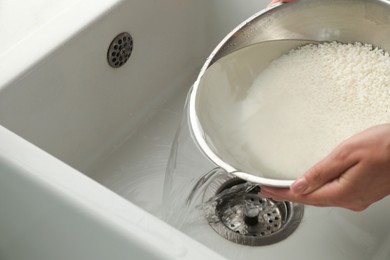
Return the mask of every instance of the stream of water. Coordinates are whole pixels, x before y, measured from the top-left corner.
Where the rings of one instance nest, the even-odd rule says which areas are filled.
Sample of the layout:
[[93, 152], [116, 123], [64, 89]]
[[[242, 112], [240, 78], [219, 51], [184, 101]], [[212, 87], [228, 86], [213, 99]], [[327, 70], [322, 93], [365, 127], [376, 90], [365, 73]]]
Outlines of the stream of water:
[[224, 169], [217, 167], [207, 159], [199, 149], [192, 138], [187, 115], [188, 103], [186, 101], [182, 119], [175, 136], [172, 146], [167, 166], [165, 177], [163, 192], [163, 219], [180, 230], [185, 225], [192, 224], [206, 219], [210, 219], [209, 213], [213, 211], [207, 209], [212, 209], [215, 204], [222, 199], [233, 196], [237, 193], [247, 193], [258, 185], [247, 183], [230, 188], [205, 200], [203, 197], [206, 189], [211, 182], [219, 175], [229, 175]]
[[189, 126], [187, 113], [188, 105], [188, 97], [187, 97], [181, 122], [176, 133], [172, 146], [168, 162], [165, 178], [163, 192], [163, 217], [165, 221], [180, 229], [186, 224], [196, 221], [199, 215], [196, 205], [201, 202], [201, 196], [205, 188], [214, 175], [224, 174], [225, 172], [219, 168], [215, 169], [215, 165], [210, 162], [202, 153], [198, 148], [192, 138]]

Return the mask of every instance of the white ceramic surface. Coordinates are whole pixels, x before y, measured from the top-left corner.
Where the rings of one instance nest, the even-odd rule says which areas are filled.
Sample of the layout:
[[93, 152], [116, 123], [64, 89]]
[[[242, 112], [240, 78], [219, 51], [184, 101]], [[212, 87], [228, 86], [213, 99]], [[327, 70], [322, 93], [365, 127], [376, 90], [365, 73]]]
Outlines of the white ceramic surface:
[[[308, 207], [302, 224], [295, 234], [286, 241], [269, 247], [251, 248], [235, 245], [219, 237], [204, 223], [188, 227], [184, 234], [156, 218], [160, 212], [162, 183], [171, 142], [180, 117], [184, 98], [200, 67], [214, 46], [238, 23], [265, 5], [267, 1], [215, 0], [180, 0], [66, 1], [39, 1], [46, 6], [33, 7], [24, 0], [6, 0], [0, 2], [1, 11], [14, 10], [18, 6], [25, 15], [27, 30], [17, 23], [12, 27], [28, 33], [28, 38], [20, 37], [8, 28], [13, 40], [1, 47], [0, 78], [0, 259], [36, 260], [49, 259], [207, 259], [243, 259], [256, 258], [279, 259], [388, 259], [390, 255], [388, 221], [390, 217], [389, 200], [384, 200], [362, 214], [336, 209], [320, 209]], [[113, 37], [123, 31], [129, 31], [134, 39], [134, 52], [128, 63], [120, 69], [111, 69], [106, 62], [106, 50]], [[27, 21], [36, 17], [42, 19], [37, 25]], [[7, 11], [8, 22], [16, 18]], [[46, 10], [42, 16], [38, 15], [39, 10]]]
[[[230, 22], [217, 27], [222, 30], [212, 38], [206, 36], [213, 21], [205, 18], [209, 16], [220, 18], [212, 13], [222, 2], [168, 0], [159, 2], [147, 0], [66, 1], [62, 0], [50, 1], [5, 0], [0, 2], [0, 32], [2, 40], [0, 44], [0, 195], [0, 258], [5, 259], [164, 259], [220, 259], [219, 254], [214, 252], [92, 180], [83, 173], [91, 169], [137, 131], [176, 90], [189, 87], [203, 59], [221, 37], [252, 10], [248, 7], [245, 14], [233, 14]], [[135, 48], [130, 62], [118, 70], [111, 69], [106, 62], [106, 51], [114, 36], [123, 31], [129, 31], [135, 39]], [[238, 5], [238, 1], [223, 1], [226, 6]], [[248, 5], [257, 6], [259, 2], [252, 0]]]

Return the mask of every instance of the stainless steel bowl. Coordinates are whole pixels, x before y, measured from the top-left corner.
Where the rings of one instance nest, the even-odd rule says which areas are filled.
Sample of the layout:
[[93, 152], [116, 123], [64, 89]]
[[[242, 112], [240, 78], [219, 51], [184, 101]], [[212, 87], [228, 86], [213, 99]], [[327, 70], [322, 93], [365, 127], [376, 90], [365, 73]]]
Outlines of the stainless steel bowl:
[[[218, 78], [213, 78], [215, 87], [210, 87], [210, 70], [223, 64], [224, 59], [230, 58], [237, 53], [238, 58], [247, 48], [254, 48], [255, 44], [269, 41], [291, 39], [314, 41], [335, 41], [347, 43], [361, 42], [369, 43], [388, 51], [390, 50], [390, 1], [380, 0], [296, 0], [295, 2], [277, 5], [257, 13], [242, 23], [226, 36], [211, 54], [203, 66], [190, 94], [188, 110], [190, 127], [197, 144], [207, 157], [217, 165], [243, 179], [253, 182], [270, 186], [287, 187], [294, 181], [290, 179], [276, 179], [264, 172], [251, 170], [243, 163], [234, 158], [233, 147], [229, 146], [229, 136], [224, 136], [223, 129], [231, 124], [239, 124], [232, 115], [234, 108], [229, 102], [232, 89], [218, 83]], [[265, 66], [273, 59], [281, 55], [289, 46], [277, 44], [272, 53], [264, 53], [258, 52], [255, 59], [260, 60], [255, 65], [260, 68]], [[241, 59], [235, 70], [243, 66], [241, 81], [247, 81], [240, 87], [248, 88], [253, 81], [252, 75], [256, 73], [246, 59]], [[236, 76], [240, 73], [236, 71]]]

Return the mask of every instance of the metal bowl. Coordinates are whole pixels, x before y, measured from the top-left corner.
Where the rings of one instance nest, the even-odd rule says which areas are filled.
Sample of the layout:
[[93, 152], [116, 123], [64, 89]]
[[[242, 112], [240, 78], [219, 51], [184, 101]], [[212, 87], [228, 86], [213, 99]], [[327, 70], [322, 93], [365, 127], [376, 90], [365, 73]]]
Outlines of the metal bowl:
[[[255, 170], [249, 164], [257, 158], [246, 158], [244, 147], [236, 147], [232, 146], [228, 128], [239, 126], [235, 102], [240, 99], [247, 90], [251, 86], [256, 75], [274, 59], [305, 41], [336, 41], [346, 43], [352, 43], [356, 42], [369, 43], [388, 51], [390, 50], [390, 1], [376, 0], [296, 0], [295, 2], [277, 5], [257, 13], [242, 23], [226, 36], [211, 54], [203, 66], [190, 94], [188, 110], [190, 127], [194, 138], [200, 148], [210, 160], [227, 171], [245, 180], [265, 185], [280, 187], [288, 187], [294, 180], [281, 178], [277, 179], [266, 170]], [[296, 41], [282, 41], [286, 39], [298, 40]]]

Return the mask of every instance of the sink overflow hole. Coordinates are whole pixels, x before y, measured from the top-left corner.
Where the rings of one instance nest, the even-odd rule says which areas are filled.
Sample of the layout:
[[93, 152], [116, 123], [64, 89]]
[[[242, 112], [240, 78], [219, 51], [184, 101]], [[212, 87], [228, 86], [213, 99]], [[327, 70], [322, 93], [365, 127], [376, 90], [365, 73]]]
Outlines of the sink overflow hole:
[[133, 48], [133, 39], [131, 35], [130, 34], [126, 32], [122, 32], [113, 39], [109, 47], [107, 54], [107, 60], [110, 66], [114, 68], [118, 68], [122, 66], [127, 62], [131, 55]]

